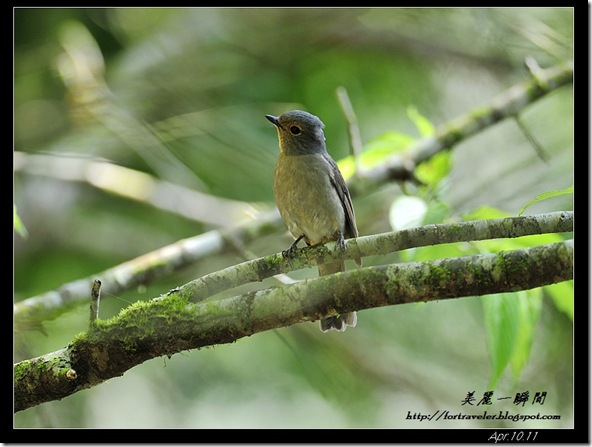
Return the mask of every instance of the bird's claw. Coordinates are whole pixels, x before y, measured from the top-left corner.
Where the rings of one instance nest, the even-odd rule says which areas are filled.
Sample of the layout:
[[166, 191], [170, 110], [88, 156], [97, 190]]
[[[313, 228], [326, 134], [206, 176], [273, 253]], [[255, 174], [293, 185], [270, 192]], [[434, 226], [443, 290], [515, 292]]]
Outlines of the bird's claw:
[[343, 253], [345, 250], [345, 239], [343, 233], [340, 232], [336, 241], [336, 244], [340, 251], [341, 250]]
[[282, 256], [287, 259], [293, 259], [296, 255], [298, 249], [297, 246], [298, 242], [303, 238], [304, 238], [304, 234], [299, 237], [292, 243], [290, 247], [282, 251]]
[[282, 256], [287, 259], [293, 259], [296, 255], [298, 249], [297, 248], [296, 244], [292, 244], [290, 247], [282, 251]]

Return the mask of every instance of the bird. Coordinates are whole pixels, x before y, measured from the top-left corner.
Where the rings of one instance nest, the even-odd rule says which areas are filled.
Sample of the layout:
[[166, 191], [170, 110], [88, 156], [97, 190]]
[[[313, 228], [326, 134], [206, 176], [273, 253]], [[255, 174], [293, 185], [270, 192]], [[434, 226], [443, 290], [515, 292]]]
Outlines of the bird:
[[[307, 245], [319, 245], [333, 240], [343, 247], [345, 239], [358, 237], [358, 233], [352, 200], [345, 181], [336, 163], [327, 151], [324, 133], [324, 124], [316, 115], [300, 110], [292, 110], [278, 116], [264, 115], [277, 129], [280, 151], [275, 165], [273, 187], [276, 203], [282, 219], [295, 239], [288, 251], [294, 251], [298, 242], [303, 239]], [[353, 327], [357, 324], [356, 312], [326, 316], [320, 320], [320, 328], [323, 333], [332, 330], [345, 331], [348, 326]], [[339, 272], [345, 271], [345, 261], [334, 262], [318, 265], [319, 276], [324, 276]], [[355, 258], [356, 265], [361, 265], [361, 259]]]

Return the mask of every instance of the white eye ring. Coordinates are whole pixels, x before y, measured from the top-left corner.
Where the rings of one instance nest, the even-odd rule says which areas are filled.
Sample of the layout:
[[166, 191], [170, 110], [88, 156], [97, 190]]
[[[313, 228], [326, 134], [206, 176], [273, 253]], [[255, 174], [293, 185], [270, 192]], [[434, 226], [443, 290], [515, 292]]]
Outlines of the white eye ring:
[[295, 125], [290, 127], [290, 131], [293, 135], [297, 135], [301, 133], [301, 129], [297, 126], [296, 127]]

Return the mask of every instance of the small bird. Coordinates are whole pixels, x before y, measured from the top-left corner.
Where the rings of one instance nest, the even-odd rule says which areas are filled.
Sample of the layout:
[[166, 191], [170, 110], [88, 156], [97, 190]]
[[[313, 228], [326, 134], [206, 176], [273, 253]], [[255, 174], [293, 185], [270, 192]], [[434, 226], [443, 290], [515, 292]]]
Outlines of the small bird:
[[[327, 152], [323, 130], [324, 124], [319, 118], [305, 111], [293, 110], [278, 116], [266, 115], [267, 119], [277, 127], [280, 151], [275, 167], [273, 188], [277, 206], [284, 221], [292, 235], [296, 238], [289, 250], [295, 250], [297, 244], [302, 238], [309, 245], [323, 244], [330, 241], [336, 241], [343, 246], [345, 238], [354, 238], [358, 236], [352, 200], [344, 179], [335, 162]], [[320, 327], [323, 332], [333, 329], [343, 331], [349, 326], [354, 327], [357, 321], [356, 312], [326, 317], [320, 321]], [[344, 260], [332, 263], [318, 265], [319, 277], [346, 270]], [[355, 259], [356, 264], [361, 265], [361, 259]]]

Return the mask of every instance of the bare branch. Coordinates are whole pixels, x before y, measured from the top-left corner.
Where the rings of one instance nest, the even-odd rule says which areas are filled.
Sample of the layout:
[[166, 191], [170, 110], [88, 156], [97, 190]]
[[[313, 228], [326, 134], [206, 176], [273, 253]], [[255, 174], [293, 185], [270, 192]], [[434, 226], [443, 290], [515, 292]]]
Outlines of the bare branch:
[[220, 226], [230, 222], [242, 222], [250, 219], [259, 212], [253, 205], [243, 202], [210, 195], [184, 186], [160, 179], [147, 173], [114, 164], [106, 160], [67, 154], [32, 154], [16, 151], [14, 155], [14, 171], [72, 182], [83, 182], [101, 190], [152, 206], [158, 209], [177, 214], [186, 218], [211, 225]]
[[522, 132], [526, 137], [535, 150], [537, 154], [541, 160], [548, 164], [550, 158], [534, 135], [532, 134], [528, 128], [524, 123], [518, 113], [515, 117], [515, 121]]
[[91, 289], [90, 319], [89, 320], [90, 323], [89, 328], [93, 329], [99, 317], [100, 294], [101, 281], [96, 278], [93, 282]]
[[348, 124], [350, 144], [356, 168], [356, 172], [360, 172], [359, 157], [362, 152], [362, 141], [359, 129], [358, 122], [346, 89], [343, 87], [338, 87], [336, 91], [340, 105]]

